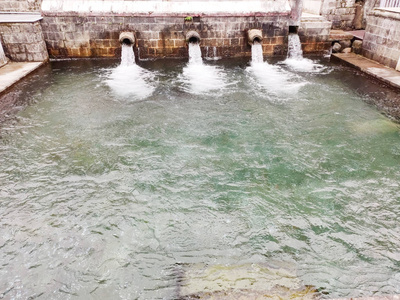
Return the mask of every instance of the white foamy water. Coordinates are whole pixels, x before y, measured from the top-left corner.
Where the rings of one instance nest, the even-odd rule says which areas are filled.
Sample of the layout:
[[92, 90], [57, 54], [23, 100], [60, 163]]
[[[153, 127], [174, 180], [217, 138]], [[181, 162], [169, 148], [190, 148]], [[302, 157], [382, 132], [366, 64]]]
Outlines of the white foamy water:
[[297, 93], [298, 89], [306, 83], [302, 82], [296, 82], [296, 76], [287, 72], [280, 67], [271, 65], [263, 61], [262, 45], [258, 42], [254, 42], [252, 46], [252, 55], [251, 66], [245, 70], [250, 73], [251, 77], [255, 82], [255, 86], [256, 86], [262, 90], [267, 90], [270, 92], [280, 94], [284, 93], [287, 94], [293, 94]]
[[124, 66], [130, 66], [135, 64], [135, 55], [133, 49], [133, 45], [122, 44], [121, 51], [121, 65]]
[[307, 72], [318, 73], [326, 71], [326, 67], [322, 66], [323, 65], [317, 63], [310, 59], [304, 58], [300, 40], [298, 34], [292, 33], [288, 37], [288, 52], [287, 59], [283, 63], [293, 70], [301, 72]]
[[299, 38], [298, 34], [292, 33], [288, 35], [288, 57], [291, 58], [303, 58], [303, 52], [301, 46], [300, 38]]
[[286, 65], [291, 69], [298, 72], [319, 73], [329, 71], [328, 68], [310, 59], [301, 57], [303, 58], [288, 58], [282, 63]]
[[[257, 63], [252, 62], [250, 66], [245, 70], [249, 73], [254, 84], [252, 88], [257, 87], [260, 92], [260, 95], [264, 95], [264, 90], [267, 90], [271, 94], [280, 95], [284, 94], [286, 96], [295, 95], [299, 90], [303, 86], [308, 83], [299, 80], [299, 77], [296, 75], [286, 71], [279, 66], [273, 65], [268, 64], [267, 62]], [[257, 93], [257, 88], [253, 90]]]
[[201, 55], [201, 50], [199, 44], [195, 43], [189, 43], [189, 62], [186, 67], [183, 68], [182, 76], [180, 76], [180, 79], [183, 83], [186, 91], [196, 94], [201, 94], [206, 93], [211, 91], [222, 90], [227, 86], [225, 73], [221, 69], [217, 67], [203, 64], [203, 61]]
[[133, 46], [131, 45], [122, 44], [121, 60], [121, 64], [108, 75], [107, 83], [116, 95], [126, 97], [130, 97], [134, 100], [141, 100], [151, 95], [155, 89], [155, 88], [152, 84], [154, 80], [154, 74], [142, 68], [135, 63], [135, 56], [133, 50]]

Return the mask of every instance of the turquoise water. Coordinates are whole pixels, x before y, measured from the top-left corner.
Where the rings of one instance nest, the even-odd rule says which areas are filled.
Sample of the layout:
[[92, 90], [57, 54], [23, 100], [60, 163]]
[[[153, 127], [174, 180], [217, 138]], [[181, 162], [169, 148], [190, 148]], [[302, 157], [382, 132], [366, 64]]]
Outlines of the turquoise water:
[[[304, 284], [316, 286], [326, 297], [365, 296], [400, 293], [400, 192], [400, 142], [399, 127], [367, 103], [374, 97], [382, 97], [381, 88], [340, 66], [322, 62], [311, 72], [294, 71], [290, 66], [277, 62], [250, 67], [244, 59], [204, 63], [208, 69], [192, 70], [180, 59], [139, 63], [143, 69], [127, 71], [128, 77], [138, 81], [137, 74], [142, 74], [143, 82], [115, 81], [116, 61], [53, 62], [12, 93], [28, 105], [0, 128], [0, 294], [6, 299], [141, 299], [175, 299], [179, 297], [177, 266], [194, 264], [217, 265], [267, 264], [288, 266]], [[199, 86], [192, 82], [194, 71], [205, 81]]]

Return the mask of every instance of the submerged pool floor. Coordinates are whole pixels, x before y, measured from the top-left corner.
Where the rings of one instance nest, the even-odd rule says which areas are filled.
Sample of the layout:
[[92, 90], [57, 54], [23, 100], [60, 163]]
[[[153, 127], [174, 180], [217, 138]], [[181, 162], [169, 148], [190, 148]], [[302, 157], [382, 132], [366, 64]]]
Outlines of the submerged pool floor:
[[[41, 298], [46, 299], [178, 299], [185, 288], [197, 291], [192, 279], [217, 266], [239, 270], [262, 265], [282, 276], [282, 286], [291, 278], [306, 286], [314, 286], [324, 298], [369, 296], [400, 293], [400, 142], [399, 127], [370, 104], [375, 97], [387, 97], [387, 93], [371, 82], [340, 66], [322, 62], [302, 66], [280, 61], [249, 66], [244, 60], [208, 61], [203, 66], [189, 67], [183, 60], [144, 62], [128, 70], [117, 68], [117, 62], [100, 61], [54, 62], [11, 92], [23, 109], [0, 127], [0, 294], [7, 299]], [[221, 290], [234, 286], [228, 276], [221, 279]]]

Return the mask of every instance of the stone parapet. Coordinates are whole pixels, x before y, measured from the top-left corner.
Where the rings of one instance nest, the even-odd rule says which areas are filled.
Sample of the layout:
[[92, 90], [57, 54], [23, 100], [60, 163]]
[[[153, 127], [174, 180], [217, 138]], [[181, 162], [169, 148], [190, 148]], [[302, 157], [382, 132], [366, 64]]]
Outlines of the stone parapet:
[[306, 16], [301, 19], [300, 26], [298, 30], [299, 37], [302, 44], [303, 54], [321, 54], [329, 50], [331, 46], [331, 42], [329, 38], [332, 24], [330, 21], [328, 21], [321, 17], [311, 16]]

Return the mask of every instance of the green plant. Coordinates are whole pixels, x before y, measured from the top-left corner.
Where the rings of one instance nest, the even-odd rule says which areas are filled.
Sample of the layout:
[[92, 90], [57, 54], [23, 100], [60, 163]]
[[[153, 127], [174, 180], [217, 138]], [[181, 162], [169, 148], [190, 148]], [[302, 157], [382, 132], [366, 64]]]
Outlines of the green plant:
[[193, 17], [191, 16], [187, 16], [187, 18], [186, 16], [184, 20], [187, 21], [192, 21], [193, 19]]

